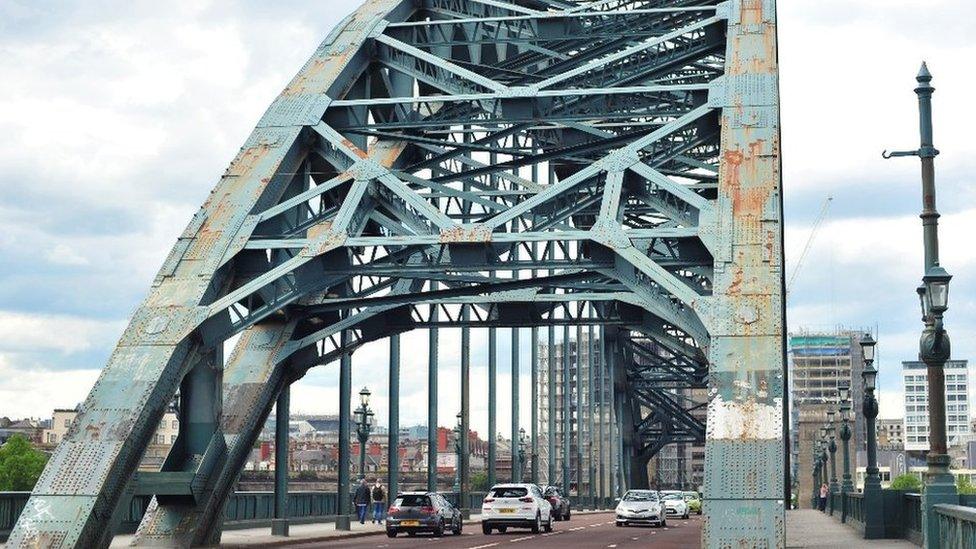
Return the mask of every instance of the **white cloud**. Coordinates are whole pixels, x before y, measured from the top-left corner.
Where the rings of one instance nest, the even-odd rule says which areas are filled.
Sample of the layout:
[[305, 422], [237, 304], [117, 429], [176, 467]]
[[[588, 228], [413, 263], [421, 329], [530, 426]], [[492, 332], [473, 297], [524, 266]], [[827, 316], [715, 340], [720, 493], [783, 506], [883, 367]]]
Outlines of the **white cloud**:
[[0, 353], [0, 380], [0, 402], [2, 406], [0, 414], [12, 417], [50, 418], [53, 407], [71, 407], [83, 401], [98, 377], [99, 369], [87, 369], [67, 371], [58, 371], [25, 369], [8, 361], [4, 356]]
[[[68, 316], [52, 315], [37, 315], [17, 313], [0, 310], [0, 357], [9, 352], [23, 352], [42, 353], [51, 352], [67, 354], [89, 350], [95, 346], [105, 345], [118, 337], [125, 326], [125, 322], [111, 321], [101, 321]], [[6, 382], [10, 379], [0, 376], [0, 380]]]

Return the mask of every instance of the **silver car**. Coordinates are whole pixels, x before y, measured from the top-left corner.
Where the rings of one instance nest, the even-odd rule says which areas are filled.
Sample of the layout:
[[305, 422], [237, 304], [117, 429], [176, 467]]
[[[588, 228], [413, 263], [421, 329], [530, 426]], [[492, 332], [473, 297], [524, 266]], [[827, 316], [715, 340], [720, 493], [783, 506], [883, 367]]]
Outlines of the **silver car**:
[[645, 524], [663, 527], [667, 525], [666, 511], [657, 491], [651, 490], [628, 490], [618, 504], [615, 511], [616, 519], [616, 526], [620, 527], [624, 526]]

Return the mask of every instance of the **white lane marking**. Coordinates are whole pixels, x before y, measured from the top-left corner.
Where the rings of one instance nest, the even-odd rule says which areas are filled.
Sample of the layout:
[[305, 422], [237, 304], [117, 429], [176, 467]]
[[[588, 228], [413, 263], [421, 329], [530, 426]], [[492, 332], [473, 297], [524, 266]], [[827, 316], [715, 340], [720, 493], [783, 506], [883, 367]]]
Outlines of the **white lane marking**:
[[510, 541], [510, 543], [514, 543], [527, 540], [533, 539], [535, 536], [524, 536], [526, 537], [517, 538]]
[[569, 531], [576, 531], [581, 530], [586, 528], [586, 526], [582, 526], [578, 527], [569, 529]]
[[493, 547], [499, 545], [499, 544], [500, 543], [496, 542], [494, 543], [476, 546], [468, 548], [469, 549], [485, 549], [491, 547]]
[[607, 549], [611, 549], [617, 547], [617, 545], [616, 544], [612, 544], [607, 546], [609, 548]]

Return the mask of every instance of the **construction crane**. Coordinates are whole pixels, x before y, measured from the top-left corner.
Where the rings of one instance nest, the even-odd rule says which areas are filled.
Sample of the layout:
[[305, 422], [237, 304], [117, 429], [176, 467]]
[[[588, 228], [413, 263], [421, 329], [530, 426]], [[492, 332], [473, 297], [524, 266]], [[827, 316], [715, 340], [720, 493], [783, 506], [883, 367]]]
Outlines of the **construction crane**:
[[786, 285], [786, 294], [788, 295], [802, 267], [805, 258], [810, 250], [815, 237], [825, 218], [832, 200], [832, 196], [828, 196], [824, 202], [800, 256]]

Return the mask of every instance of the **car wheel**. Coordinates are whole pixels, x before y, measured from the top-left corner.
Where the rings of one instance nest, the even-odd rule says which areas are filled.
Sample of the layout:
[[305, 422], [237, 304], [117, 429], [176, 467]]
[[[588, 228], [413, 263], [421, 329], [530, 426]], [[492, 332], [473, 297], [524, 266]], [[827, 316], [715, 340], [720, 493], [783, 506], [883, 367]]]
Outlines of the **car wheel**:
[[616, 526], [619, 527], [623, 527], [624, 524], [620, 522], [616, 522]]
[[445, 529], [444, 523], [442, 518], [435, 527], [433, 531], [434, 537], [442, 537], [444, 533]]
[[540, 533], [542, 528], [541, 523], [541, 514], [537, 513], [534, 524], [533, 524], [531, 529], [534, 534]]
[[484, 535], [490, 535], [492, 532], [492, 528], [489, 524], [485, 523], [482, 523], [482, 531]]
[[571, 516], [571, 510], [567, 509], [565, 516], [565, 520], [568, 521], [570, 520]]
[[550, 514], [549, 519], [546, 523], [544, 527], [544, 532], [549, 533], [553, 531], [553, 518], [552, 514]]
[[498, 531], [503, 534], [507, 532], [507, 526], [500, 526], [499, 528], [498, 526]]
[[397, 531], [395, 530], [387, 530], [387, 536], [391, 538], [395, 538], [397, 535]]
[[690, 518], [689, 513], [687, 510], [682, 517], [685, 521], [686, 520]]
[[461, 535], [463, 525], [463, 521], [461, 517], [457, 517], [456, 524], [452, 524], [452, 535]]
[[667, 523], [666, 519], [663, 519], [660, 524], [660, 527], [665, 528], [667, 527]]

